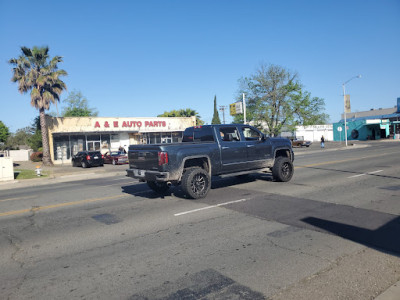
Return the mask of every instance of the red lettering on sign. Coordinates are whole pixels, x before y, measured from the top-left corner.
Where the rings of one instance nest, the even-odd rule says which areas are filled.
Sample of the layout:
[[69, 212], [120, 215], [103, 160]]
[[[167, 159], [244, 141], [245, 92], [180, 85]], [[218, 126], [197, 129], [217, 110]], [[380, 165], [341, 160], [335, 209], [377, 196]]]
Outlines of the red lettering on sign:
[[[142, 121], [123, 121], [121, 127], [125, 128], [128, 127], [142, 127], [143, 125], [146, 127], [165, 127], [167, 126], [166, 121], [144, 121], [144, 125]], [[114, 128], [118, 128], [119, 126], [119, 121], [114, 121], [108, 122], [110, 121], [104, 121], [104, 127], [109, 129], [112, 124]], [[94, 127], [96, 128], [100, 128], [101, 126], [99, 121], [96, 121]]]

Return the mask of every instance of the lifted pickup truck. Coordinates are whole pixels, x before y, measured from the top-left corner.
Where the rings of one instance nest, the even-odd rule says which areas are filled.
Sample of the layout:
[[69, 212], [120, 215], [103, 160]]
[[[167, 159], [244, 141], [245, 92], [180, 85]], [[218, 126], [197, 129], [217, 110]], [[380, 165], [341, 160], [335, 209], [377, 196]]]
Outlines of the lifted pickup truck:
[[150, 188], [159, 193], [165, 193], [171, 185], [180, 185], [187, 196], [194, 199], [205, 197], [210, 189], [212, 176], [235, 176], [264, 171], [271, 171], [274, 180], [284, 182], [288, 181], [292, 178], [294, 170], [293, 164], [294, 156], [291, 145], [290, 140], [283, 138], [273, 138], [267, 137], [253, 126], [238, 124], [228, 125], [210, 125], [190, 127], [184, 131], [182, 143], [164, 144], [130, 145], [128, 153], [129, 165], [126, 175], [147, 183]]

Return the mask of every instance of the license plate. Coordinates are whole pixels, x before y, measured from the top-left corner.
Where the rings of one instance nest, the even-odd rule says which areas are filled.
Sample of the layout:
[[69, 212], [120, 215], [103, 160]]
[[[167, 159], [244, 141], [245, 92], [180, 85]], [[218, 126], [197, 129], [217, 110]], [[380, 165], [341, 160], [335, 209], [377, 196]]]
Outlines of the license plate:
[[134, 170], [134, 172], [135, 176], [140, 177], [144, 177], [145, 175], [145, 170]]
[[94, 159], [98, 159], [98, 157], [96, 156], [94, 156]]

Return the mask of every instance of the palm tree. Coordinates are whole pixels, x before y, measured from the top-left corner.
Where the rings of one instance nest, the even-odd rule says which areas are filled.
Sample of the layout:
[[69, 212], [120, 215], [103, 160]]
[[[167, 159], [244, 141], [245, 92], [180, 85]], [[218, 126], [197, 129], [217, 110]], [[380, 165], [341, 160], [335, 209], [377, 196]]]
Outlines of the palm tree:
[[40, 122], [42, 136], [43, 150], [43, 165], [51, 165], [50, 152], [48, 134], [45, 116], [45, 110], [49, 110], [50, 103], [56, 104], [60, 99], [61, 92], [66, 89], [66, 84], [60, 78], [60, 76], [66, 76], [67, 72], [63, 70], [58, 70], [57, 64], [63, 61], [61, 56], [56, 56], [51, 59], [48, 54], [49, 50], [48, 46], [39, 48], [35, 46], [31, 49], [26, 47], [21, 47], [22, 54], [17, 58], [10, 59], [9, 62], [13, 67], [13, 75], [11, 79], [12, 82], [18, 82], [18, 89], [21, 95], [30, 91], [31, 101], [31, 105], [39, 110]]
[[204, 123], [205, 122], [201, 120], [201, 117], [196, 110], [193, 110], [189, 108], [186, 109], [174, 110], [168, 112], [164, 112], [164, 113], [157, 116], [158, 117], [190, 117], [195, 116], [196, 118], [196, 125], [203, 125]]

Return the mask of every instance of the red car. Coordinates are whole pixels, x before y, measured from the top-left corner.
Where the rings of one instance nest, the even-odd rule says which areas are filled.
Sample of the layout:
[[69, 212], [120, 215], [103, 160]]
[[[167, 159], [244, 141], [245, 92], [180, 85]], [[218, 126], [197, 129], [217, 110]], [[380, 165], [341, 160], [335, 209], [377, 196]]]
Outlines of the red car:
[[106, 152], [104, 155], [104, 163], [112, 163], [113, 165], [122, 164], [127, 164], [128, 162], [128, 157], [126, 153], [122, 151], [113, 151], [109, 152]]

